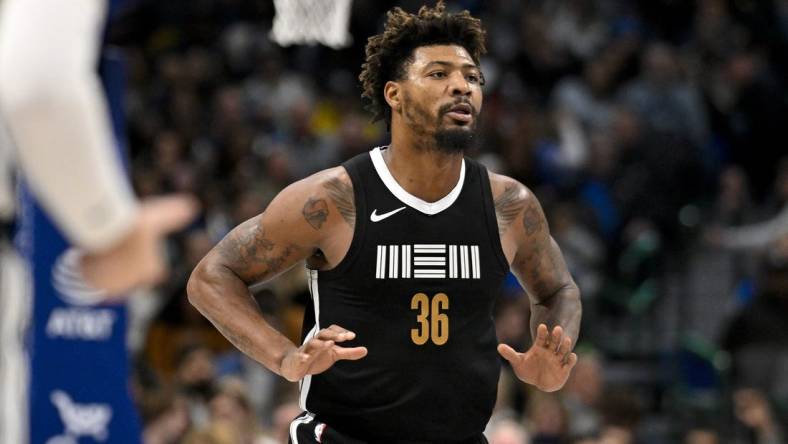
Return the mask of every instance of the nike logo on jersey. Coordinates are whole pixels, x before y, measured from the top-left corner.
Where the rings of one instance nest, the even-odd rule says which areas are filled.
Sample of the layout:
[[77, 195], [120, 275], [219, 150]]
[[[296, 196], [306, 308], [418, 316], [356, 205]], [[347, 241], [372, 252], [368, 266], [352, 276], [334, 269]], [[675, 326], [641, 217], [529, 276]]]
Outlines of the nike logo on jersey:
[[373, 222], [378, 222], [383, 220], [405, 209], [406, 207], [404, 206], [389, 212], [382, 214], [378, 215], [376, 209], [372, 212], [370, 216], [370, 220]]

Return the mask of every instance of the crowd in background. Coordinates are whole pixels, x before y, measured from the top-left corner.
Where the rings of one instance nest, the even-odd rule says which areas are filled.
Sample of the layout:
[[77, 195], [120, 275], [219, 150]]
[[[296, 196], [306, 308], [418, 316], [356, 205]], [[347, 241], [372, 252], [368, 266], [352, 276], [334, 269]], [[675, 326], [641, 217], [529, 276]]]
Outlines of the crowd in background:
[[[564, 390], [548, 395], [519, 384], [507, 370], [502, 374], [498, 406], [487, 431], [492, 444], [781, 443], [788, 438], [788, 4], [784, 0], [463, 0], [449, 3], [451, 9], [468, 9], [483, 20], [488, 33], [488, 54], [481, 60], [486, 82], [478, 148], [469, 154], [495, 171], [517, 178], [535, 192], [545, 209], [551, 229], [582, 292], [584, 311], [577, 368]], [[268, 38], [275, 7], [265, 0], [195, 0], [188, 2], [140, 2], [112, 28], [112, 40], [127, 52], [129, 66], [128, 129], [134, 186], [141, 196], [181, 190], [198, 195], [203, 203], [202, 219], [170, 245], [174, 266], [170, 280], [146, 297], [133, 297], [130, 346], [135, 354], [133, 385], [149, 443], [279, 443], [287, 441], [289, 421], [298, 414], [297, 388], [237, 352], [186, 300], [185, 285], [192, 268], [233, 226], [261, 212], [277, 192], [293, 181], [388, 142], [387, 129], [363, 110], [357, 78], [367, 37], [381, 30], [385, 10], [396, 4], [415, 12], [422, 1], [353, 1], [351, 20], [352, 47], [336, 50], [318, 46], [279, 47]], [[270, 322], [297, 342], [307, 292], [303, 268], [298, 267], [275, 281], [252, 289]], [[499, 339], [521, 350], [530, 346], [528, 298], [512, 277], [495, 313]]]

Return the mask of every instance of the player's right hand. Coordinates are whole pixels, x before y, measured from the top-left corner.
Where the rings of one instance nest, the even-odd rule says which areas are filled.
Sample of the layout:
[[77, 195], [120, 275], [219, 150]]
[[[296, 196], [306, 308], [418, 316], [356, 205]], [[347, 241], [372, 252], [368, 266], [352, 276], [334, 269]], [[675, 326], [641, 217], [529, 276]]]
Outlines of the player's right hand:
[[280, 374], [289, 381], [293, 382], [301, 380], [305, 376], [324, 372], [339, 360], [358, 360], [366, 356], [368, 352], [366, 347], [341, 347], [336, 344], [351, 340], [356, 337], [355, 333], [336, 325], [320, 330], [313, 338], [306, 341], [303, 345], [288, 352], [283, 359], [280, 369]]
[[133, 229], [115, 245], [105, 251], [85, 254], [82, 258], [82, 276], [89, 285], [106, 293], [109, 299], [126, 295], [128, 291], [138, 287], [153, 285], [166, 278], [168, 271], [163, 243], [164, 238], [169, 234], [181, 229], [194, 219], [198, 210], [198, 204], [194, 198], [183, 195], [151, 198], [142, 200]]

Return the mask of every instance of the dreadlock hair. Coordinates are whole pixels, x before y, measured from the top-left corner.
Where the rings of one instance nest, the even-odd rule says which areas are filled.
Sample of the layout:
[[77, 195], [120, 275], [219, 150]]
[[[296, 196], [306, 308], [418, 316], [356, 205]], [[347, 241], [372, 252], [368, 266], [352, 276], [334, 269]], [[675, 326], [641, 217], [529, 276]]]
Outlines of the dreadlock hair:
[[366, 47], [366, 59], [359, 77], [363, 89], [362, 97], [368, 101], [366, 107], [373, 115], [373, 121], [384, 119], [389, 127], [391, 122], [391, 110], [384, 98], [383, 92], [385, 84], [392, 80], [399, 80], [405, 77], [408, 64], [413, 61], [413, 51], [419, 47], [433, 45], [452, 44], [464, 47], [478, 66], [480, 57], [486, 52], [485, 43], [485, 32], [479, 19], [472, 17], [467, 10], [457, 13], [448, 13], [443, 0], [439, 0], [433, 8], [422, 6], [416, 14], [408, 13], [398, 7], [389, 10], [383, 32], [369, 38]]

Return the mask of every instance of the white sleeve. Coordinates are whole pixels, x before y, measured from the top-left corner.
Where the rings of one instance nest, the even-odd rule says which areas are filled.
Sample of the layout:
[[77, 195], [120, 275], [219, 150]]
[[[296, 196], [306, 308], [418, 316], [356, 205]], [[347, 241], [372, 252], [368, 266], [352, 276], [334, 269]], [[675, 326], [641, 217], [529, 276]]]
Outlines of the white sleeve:
[[721, 244], [725, 247], [732, 249], [762, 249], [769, 248], [772, 244], [783, 236], [788, 235], [788, 204], [786, 204], [778, 214], [769, 220], [759, 223], [744, 226], [730, 227], [723, 230], [722, 233]]
[[11, 140], [7, 133], [4, 123], [0, 117], [0, 222], [12, 219], [14, 214], [14, 195], [12, 179], [14, 161]]
[[106, 103], [96, 70], [107, 1], [98, 0], [4, 0], [0, 5], [0, 110], [18, 150], [17, 156], [22, 173], [41, 203], [69, 239], [77, 245], [94, 251], [110, 247], [128, 233], [135, 220], [137, 204], [116, 152]]

